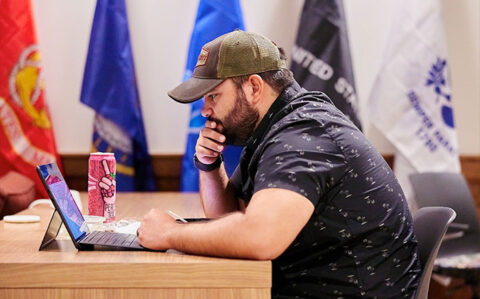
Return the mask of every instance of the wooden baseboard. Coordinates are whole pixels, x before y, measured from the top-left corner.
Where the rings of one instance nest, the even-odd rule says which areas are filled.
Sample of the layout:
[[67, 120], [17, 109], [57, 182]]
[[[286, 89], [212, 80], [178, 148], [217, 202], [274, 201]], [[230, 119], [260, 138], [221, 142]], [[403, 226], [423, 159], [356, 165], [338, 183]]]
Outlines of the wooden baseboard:
[[461, 168], [462, 172], [468, 183], [474, 198], [477, 204], [477, 208], [480, 208], [480, 155], [471, 155], [467, 156], [462, 156], [460, 160], [461, 162]]
[[[152, 155], [152, 161], [157, 191], [179, 191], [182, 157], [180, 154], [166, 154], [164, 155]], [[67, 182], [72, 189], [83, 191], [87, 189], [88, 154], [63, 154], [61, 157]], [[466, 179], [469, 185], [478, 207], [480, 207], [480, 155], [462, 155], [460, 158], [462, 172]], [[384, 157], [391, 167], [394, 159], [393, 155], [386, 154]]]

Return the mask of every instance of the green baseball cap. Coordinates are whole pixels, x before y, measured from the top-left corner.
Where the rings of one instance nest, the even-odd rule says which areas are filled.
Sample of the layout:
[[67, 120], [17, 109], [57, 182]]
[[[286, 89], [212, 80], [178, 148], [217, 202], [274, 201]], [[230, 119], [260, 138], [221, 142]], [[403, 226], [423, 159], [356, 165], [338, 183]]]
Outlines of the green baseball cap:
[[226, 79], [232, 77], [247, 75], [286, 68], [286, 62], [278, 47], [269, 39], [259, 34], [238, 30], [225, 34], [208, 43], [203, 46], [199, 55], [197, 61], [192, 77], [182, 83], [167, 93], [171, 98], [182, 103], [191, 103], [201, 98], [208, 92], [220, 84]]

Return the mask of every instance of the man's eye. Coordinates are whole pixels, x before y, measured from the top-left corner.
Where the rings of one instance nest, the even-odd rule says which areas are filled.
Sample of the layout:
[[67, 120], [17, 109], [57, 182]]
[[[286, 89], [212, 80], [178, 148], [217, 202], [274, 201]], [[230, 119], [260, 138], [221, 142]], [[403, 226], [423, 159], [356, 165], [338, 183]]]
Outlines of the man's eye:
[[215, 94], [211, 94], [207, 96], [209, 100], [214, 100], [217, 95]]

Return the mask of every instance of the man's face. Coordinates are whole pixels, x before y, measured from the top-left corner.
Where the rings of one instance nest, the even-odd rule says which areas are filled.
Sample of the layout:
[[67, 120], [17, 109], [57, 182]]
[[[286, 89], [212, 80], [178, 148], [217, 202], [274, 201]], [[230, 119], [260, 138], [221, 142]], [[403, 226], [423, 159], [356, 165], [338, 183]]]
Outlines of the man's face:
[[227, 79], [215, 89], [205, 95], [205, 103], [201, 113], [211, 121], [215, 121], [220, 131], [226, 138], [225, 144], [239, 145], [243, 146], [252, 134], [254, 130], [259, 117], [259, 111], [251, 106], [242, 88], [238, 88], [231, 80]]

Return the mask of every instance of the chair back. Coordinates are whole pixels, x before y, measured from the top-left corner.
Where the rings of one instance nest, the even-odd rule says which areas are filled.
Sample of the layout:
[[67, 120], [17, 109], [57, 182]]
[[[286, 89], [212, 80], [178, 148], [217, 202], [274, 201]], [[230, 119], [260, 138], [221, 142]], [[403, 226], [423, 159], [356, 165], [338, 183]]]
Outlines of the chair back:
[[435, 259], [437, 256], [439, 248], [448, 226], [455, 218], [456, 214], [453, 209], [446, 207], [425, 207], [420, 209], [414, 214], [413, 221], [414, 232], [418, 242], [418, 252], [420, 261], [422, 268], [422, 273], [415, 297], [417, 299], [426, 299], [428, 295], [429, 286]]
[[439, 172], [415, 173], [409, 176], [415, 195], [415, 199], [418, 207], [441, 206], [452, 208], [457, 214], [455, 223], [468, 224], [468, 232], [476, 234], [480, 231], [480, 225], [474, 200], [466, 181], [461, 173]]

